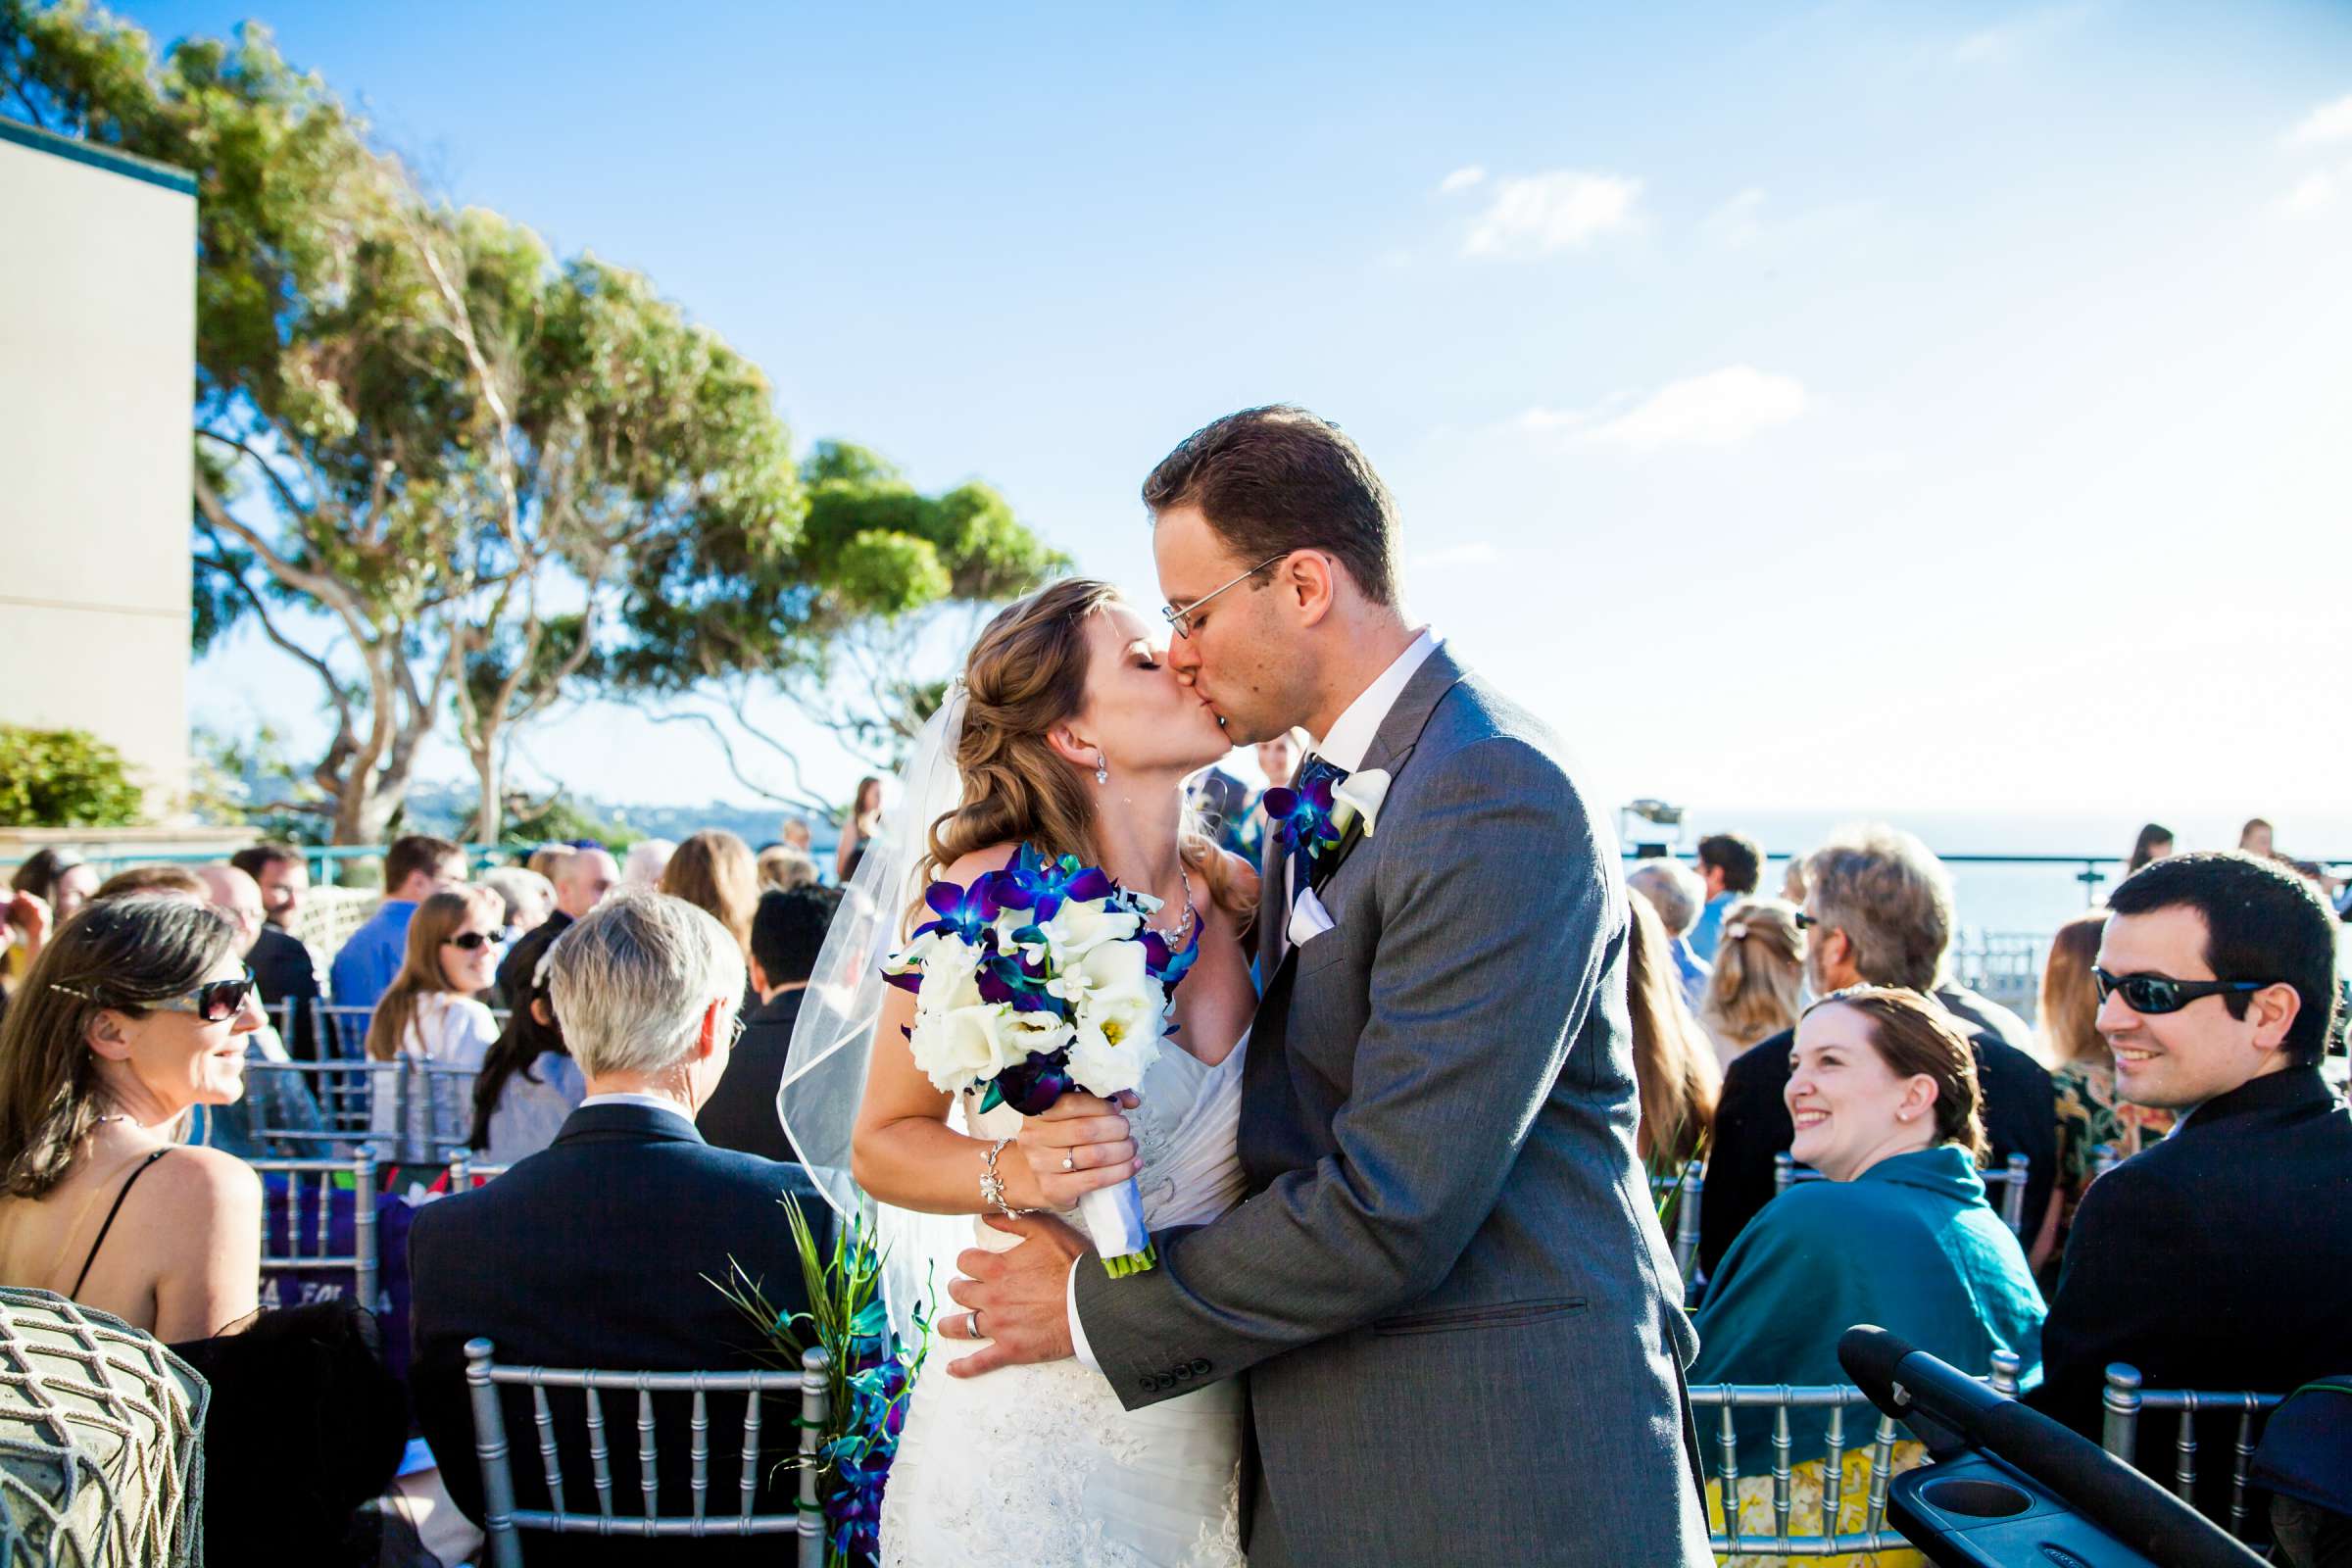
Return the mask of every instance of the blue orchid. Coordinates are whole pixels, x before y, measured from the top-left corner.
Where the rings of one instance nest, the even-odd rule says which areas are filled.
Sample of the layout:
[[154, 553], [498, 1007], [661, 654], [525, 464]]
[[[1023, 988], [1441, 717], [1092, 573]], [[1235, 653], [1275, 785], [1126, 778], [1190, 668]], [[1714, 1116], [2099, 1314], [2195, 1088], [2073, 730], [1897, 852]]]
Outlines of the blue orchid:
[[1005, 905], [1001, 873], [984, 873], [967, 888], [944, 881], [931, 883], [924, 893], [924, 902], [939, 918], [919, 926], [911, 933], [910, 940], [930, 933], [953, 934], [967, 943], [978, 946]]
[[1030, 911], [1033, 925], [1042, 925], [1052, 920], [1064, 902], [1084, 902], [1108, 897], [1116, 886], [1102, 869], [1085, 865], [1073, 855], [1050, 859], [1028, 844], [1021, 845], [1012, 863], [999, 874], [1004, 884], [996, 892], [1001, 906]]
[[1295, 857], [1303, 855], [1310, 864], [1341, 840], [1343, 832], [1335, 817], [1333, 788], [1340, 775], [1335, 770], [1310, 763], [1294, 787], [1274, 787], [1266, 791], [1261, 801], [1270, 825], [1279, 832], [1287, 849]]

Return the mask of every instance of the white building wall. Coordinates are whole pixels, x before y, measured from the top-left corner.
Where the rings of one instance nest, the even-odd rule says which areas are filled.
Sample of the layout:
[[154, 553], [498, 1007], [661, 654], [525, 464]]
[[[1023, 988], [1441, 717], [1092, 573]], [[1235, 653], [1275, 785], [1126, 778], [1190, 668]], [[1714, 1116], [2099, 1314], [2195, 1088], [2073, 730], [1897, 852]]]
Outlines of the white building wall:
[[150, 813], [168, 817], [181, 810], [188, 780], [186, 695], [189, 654], [191, 446], [195, 315], [195, 198], [187, 175], [0, 123], [0, 723], [87, 729], [122, 752], [147, 789]]

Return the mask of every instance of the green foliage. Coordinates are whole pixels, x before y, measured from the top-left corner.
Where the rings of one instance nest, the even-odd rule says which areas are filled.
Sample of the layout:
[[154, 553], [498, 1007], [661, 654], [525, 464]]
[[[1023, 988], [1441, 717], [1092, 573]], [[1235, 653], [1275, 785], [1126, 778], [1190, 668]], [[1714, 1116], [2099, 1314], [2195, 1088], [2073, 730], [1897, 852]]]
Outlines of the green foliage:
[[119, 827], [137, 823], [143, 815], [143, 797], [119, 751], [84, 731], [70, 729], [40, 730], [0, 724], [0, 827]]
[[542, 844], [594, 840], [617, 855], [647, 835], [625, 824], [597, 818], [561, 794], [542, 806], [512, 812], [508, 820], [505, 842], [519, 848], [530, 848]]

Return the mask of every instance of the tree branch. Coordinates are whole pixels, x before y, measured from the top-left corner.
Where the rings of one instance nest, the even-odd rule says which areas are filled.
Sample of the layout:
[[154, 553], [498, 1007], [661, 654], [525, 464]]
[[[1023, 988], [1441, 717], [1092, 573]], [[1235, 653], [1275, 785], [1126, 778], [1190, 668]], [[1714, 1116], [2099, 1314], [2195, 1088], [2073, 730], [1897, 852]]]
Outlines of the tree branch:
[[218, 556], [225, 553], [225, 547], [208, 518], [202, 526], [218, 555], [193, 557], [196, 565], [211, 567], [230, 580], [255, 615], [269, 641], [315, 671], [320, 679], [345, 730], [352, 726], [349, 700], [325, 660], [291, 640], [278, 628], [259, 593], [238, 569]]
[[[797, 761], [795, 765], [795, 786], [800, 792], [797, 796], [779, 793], [751, 778], [741, 766], [727, 733], [712, 715], [696, 710], [688, 710], [664, 713], [644, 715], [656, 723], [687, 722], [702, 725], [718, 745], [730, 773], [738, 783], [771, 803], [823, 812], [831, 811], [832, 806], [808, 793], [805, 786], [799, 783]], [[766, 736], [759, 736], [780, 751], [781, 747]]]

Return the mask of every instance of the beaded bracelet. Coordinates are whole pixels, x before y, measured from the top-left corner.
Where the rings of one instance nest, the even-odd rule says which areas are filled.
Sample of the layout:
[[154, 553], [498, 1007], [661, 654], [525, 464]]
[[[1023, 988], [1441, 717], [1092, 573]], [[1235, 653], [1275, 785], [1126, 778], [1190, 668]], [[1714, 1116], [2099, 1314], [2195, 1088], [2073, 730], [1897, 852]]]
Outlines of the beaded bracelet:
[[1007, 1217], [1028, 1212], [1008, 1206], [1005, 1186], [998, 1171], [998, 1160], [1003, 1152], [1016, 1140], [1008, 1137], [1000, 1140], [982, 1156], [984, 1168], [980, 1181], [981, 1194], [985, 1205]]

